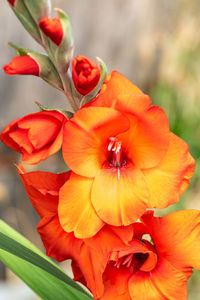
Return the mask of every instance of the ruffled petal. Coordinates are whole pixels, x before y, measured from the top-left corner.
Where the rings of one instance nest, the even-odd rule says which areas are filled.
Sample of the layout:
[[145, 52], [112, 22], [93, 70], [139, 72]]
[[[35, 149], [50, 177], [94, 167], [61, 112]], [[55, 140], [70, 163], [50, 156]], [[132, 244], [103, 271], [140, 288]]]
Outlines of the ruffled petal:
[[151, 168], [159, 164], [162, 159], [166, 155], [169, 145], [170, 134], [168, 120], [163, 110], [156, 106], [151, 106], [147, 111], [140, 115], [136, 116], [135, 115], [127, 114], [127, 117], [129, 117], [130, 125], [130, 129], [124, 133], [117, 136], [117, 137], [121, 142], [125, 150], [127, 156], [137, 167], [142, 169]]
[[35, 164], [41, 161], [46, 159], [51, 155], [55, 154], [58, 150], [59, 151], [62, 145], [63, 139], [63, 126], [58, 133], [54, 141], [43, 148], [37, 151], [35, 151], [29, 154], [28, 152], [24, 152], [22, 155], [22, 160], [24, 163], [31, 164]]
[[129, 279], [132, 275], [130, 270], [126, 268], [121, 268], [117, 269], [116, 267], [108, 266], [107, 267], [103, 275], [104, 287], [104, 293], [102, 297], [99, 299], [104, 300], [131, 300], [128, 289], [128, 283]]
[[145, 179], [141, 171], [133, 166], [130, 164], [121, 168], [113, 168], [103, 169], [99, 170], [95, 177], [94, 182], [92, 187], [91, 200], [94, 207], [97, 213], [102, 220], [107, 223], [115, 226], [128, 225], [132, 223], [138, 219], [145, 210], [147, 206], [148, 196], [148, 190], [145, 181]]
[[77, 276], [78, 281], [84, 283], [89, 289], [92, 292], [94, 299], [101, 299], [101, 297], [104, 291], [104, 288], [102, 276], [105, 269], [109, 254], [104, 252], [99, 252], [97, 246], [96, 249], [95, 249], [88, 247], [85, 243], [81, 248], [81, 253], [80, 251], [79, 258], [73, 264], [73, 271], [75, 271], [75, 280]]
[[151, 100], [149, 96], [144, 94], [137, 94], [135, 95], [131, 94], [129, 95], [119, 95], [113, 102], [111, 107], [115, 109], [124, 113], [135, 114], [133, 115], [138, 115], [142, 113], [148, 109], [151, 103]]
[[[28, 130], [24, 129], [17, 128], [16, 130], [12, 131], [8, 134], [8, 136], [15, 144], [19, 145], [18, 147], [18, 151], [23, 153], [25, 151], [30, 155], [34, 149], [33, 145], [31, 143], [28, 138]], [[8, 145], [7, 142], [6, 144]]]
[[151, 275], [152, 275], [152, 279], [154, 283], [161, 292], [166, 298], [167, 299], [178, 300], [176, 299], [186, 300], [187, 298], [187, 279], [185, 275], [179, 270], [175, 267], [167, 260], [161, 257], [160, 256], [159, 262], [157, 266], [153, 271]]
[[33, 206], [39, 214], [41, 218], [48, 215], [53, 213], [56, 214], [58, 205], [58, 194], [59, 190], [64, 183], [69, 179], [70, 171], [65, 173], [57, 174], [52, 173], [48, 172], [34, 172], [24, 173], [19, 166], [18, 168], [21, 179], [24, 185], [29, 198]]
[[63, 156], [67, 165], [76, 173], [83, 176], [94, 177], [97, 171], [99, 170], [106, 159], [107, 150], [106, 148], [109, 138], [115, 136], [119, 133], [129, 129], [129, 122], [127, 118], [120, 113], [110, 108], [100, 107], [90, 107], [92, 108], [82, 109], [76, 112], [74, 116], [66, 125], [64, 131]]
[[174, 212], [161, 218], [156, 218], [150, 213], [145, 214], [142, 218], [143, 222], [147, 225], [151, 233], [153, 240], [160, 255], [166, 259], [175, 267], [183, 272], [187, 278], [192, 275], [192, 268], [200, 270], [200, 212], [196, 210], [184, 210], [182, 211]]
[[129, 281], [129, 291], [132, 299], [139, 300], [178, 300], [176, 299], [187, 300], [187, 280], [185, 276], [178, 270], [171, 265], [168, 261], [164, 259], [160, 259], [158, 264], [156, 268], [151, 272], [138, 272], [133, 275]]
[[168, 206], [179, 201], [180, 195], [186, 188], [189, 183], [189, 178], [191, 178], [194, 172], [195, 166], [195, 161], [191, 156], [188, 151], [188, 146], [183, 140], [171, 133], [170, 136], [170, 142], [168, 150], [164, 158], [160, 164], [155, 168], [147, 170], [143, 170], [148, 187], [150, 192], [149, 207], [163, 208]]
[[74, 173], [72, 173], [69, 181], [64, 184], [60, 191], [59, 198], [58, 213], [60, 222], [63, 229], [67, 232], [74, 231], [75, 236], [78, 238], [88, 238], [93, 236], [103, 227], [104, 223], [97, 215], [91, 203], [90, 198], [92, 184], [93, 180], [88, 178], [79, 176]]
[[109, 74], [106, 77], [98, 96], [95, 99], [85, 106], [96, 106], [101, 107], [99, 106], [108, 107], [112, 107], [116, 104], [117, 98], [121, 95], [141, 95], [143, 94], [141, 90], [125, 77], [117, 71], [114, 71]]
[[130, 240], [131, 241], [133, 236], [133, 232], [132, 225], [128, 226], [115, 227], [109, 225], [105, 225], [96, 235], [91, 238], [83, 240], [88, 247], [98, 250], [99, 253], [110, 253], [110, 252], [115, 250], [124, 249], [125, 245], [129, 245]]
[[18, 122], [18, 126], [19, 128], [28, 130], [28, 135], [29, 139], [35, 150], [39, 150], [47, 144], [53, 141], [56, 137], [58, 132], [62, 126], [62, 123], [57, 119], [52, 116], [43, 114], [39, 115], [36, 115], [28, 118], [24, 118]]
[[58, 261], [62, 261], [71, 258], [77, 259], [79, 257], [83, 241], [75, 238], [73, 234], [74, 233], [68, 233], [63, 230], [59, 222], [58, 216], [53, 214], [51, 215], [45, 216], [39, 223], [37, 227], [37, 230], [40, 235], [41, 238], [46, 249], [46, 254], [51, 257], [57, 260]]

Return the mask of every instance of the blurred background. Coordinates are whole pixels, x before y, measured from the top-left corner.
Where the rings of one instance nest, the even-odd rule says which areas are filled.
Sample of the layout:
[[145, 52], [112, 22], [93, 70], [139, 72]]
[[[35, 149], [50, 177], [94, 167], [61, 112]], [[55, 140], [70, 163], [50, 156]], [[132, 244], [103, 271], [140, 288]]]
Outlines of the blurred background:
[[[182, 197], [182, 201], [168, 208], [164, 213], [185, 208], [193, 208], [200, 209], [200, 99], [200, 20], [199, 16], [200, 6], [200, 0], [108, 0], [83, 0], [52, 0], [52, 6], [64, 9], [70, 17], [73, 29], [75, 44], [75, 55], [82, 54], [94, 59], [97, 55], [106, 62], [109, 72], [116, 69], [141, 88], [145, 93], [150, 94], [153, 103], [162, 107], [169, 118], [171, 130], [185, 140], [189, 144], [190, 150], [197, 163], [195, 174], [189, 187]], [[36, 225], [39, 219], [29, 202], [22, 185], [17, 175], [15, 164], [20, 161], [20, 156], [0, 142], [0, 217], [43, 250], [42, 244], [36, 231]], [[9, 76], [0, 71], [0, 131], [13, 120], [38, 110], [34, 102], [36, 100], [45, 105], [53, 107], [67, 107], [66, 99], [62, 94], [38, 78], [30, 76]], [[37, 50], [41, 49], [28, 34], [14, 15], [6, 0], [0, 3], [0, 34], [1, 38], [0, 57], [0, 67], [8, 63], [15, 54], [14, 50], [6, 45], [8, 41]], [[0, 300], [30, 300], [36, 298], [15, 276], [0, 263]], [[59, 153], [36, 166], [26, 167], [27, 170], [41, 170], [57, 172], [63, 171], [65, 167]], [[188, 300], [200, 300], [200, 272], [196, 272], [188, 282], [189, 292]], [[66, 263], [62, 266], [66, 269]]]

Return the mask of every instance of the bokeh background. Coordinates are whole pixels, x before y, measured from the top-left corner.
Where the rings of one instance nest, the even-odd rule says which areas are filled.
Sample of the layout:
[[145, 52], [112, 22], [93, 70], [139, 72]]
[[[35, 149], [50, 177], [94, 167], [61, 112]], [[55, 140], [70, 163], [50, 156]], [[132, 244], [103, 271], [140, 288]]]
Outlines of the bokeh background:
[[[199, 16], [200, 6], [200, 0], [111, 0], [83, 0], [52, 0], [52, 6], [64, 9], [70, 17], [73, 28], [75, 43], [75, 55], [80, 53], [94, 59], [97, 55], [106, 62], [109, 71], [118, 70], [142, 89], [145, 93], [150, 94], [153, 103], [163, 107], [169, 119], [171, 130], [182, 138], [189, 144], [190, 150], [197, 163], [195, 174], [189, 187], [182, 197], [179, 203], [170, 207], [162, 213], [187, 208], [193, 208], [200, 209], [200, 88], [200, 20]], [[36, 230], [36, 225], [39, 219], [29, 202], [17, 174], [15, 165], [20, 161], [20, 157], [0, 142], [0, 217], [20, 232], [41, 249], [43, 248]], [[45, 105], [59, 108], [68, 105], [64, 96], [40, 79], [32, 76], [9, 76], [0, 71], [0, 131], [13, 120], [26, 114], [38, 111], [34, 101], [38, 101]], [[2, 0], [0, 4], [0, 35], [1, 39], [0, 56], [0, 67], [9, 62], [15, 54], [14, 50], [5, 44], [9, 41], [37, 50], [41, 49], [28, 34], [14, 15], [6, 0]], [[29, 300], [37, 298], [9, 271], [0, 263], [0, 299], [5, 300]], [[26, 167], [27, 170], [41, 170], [59, 172], [64, 170], [65, 166], [59, 153], [36, 166]], [[194, 276], [189, 281], [189, 300], [200, 300], [200, 272], [195, 272]]]

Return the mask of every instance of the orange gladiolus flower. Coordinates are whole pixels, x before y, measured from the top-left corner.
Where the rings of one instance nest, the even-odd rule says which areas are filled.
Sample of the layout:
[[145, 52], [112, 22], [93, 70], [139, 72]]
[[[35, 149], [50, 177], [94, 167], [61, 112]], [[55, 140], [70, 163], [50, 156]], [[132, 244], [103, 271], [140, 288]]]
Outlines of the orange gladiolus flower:
[[99, 68], [95, 62], [85, 56], [79, 55], [72, 61], [72, 76], [74, 84], [78, 92], [82, 95], [86, 95], [95, 88], [100, 78], [100, 72]]
[[[76, 279], [89, 287], [93, 294], [94, 299], [109, 300], [142, 300], [164, 300], [168, 299], [175, 300], [179, 299], [183, 300], [187, 300], [187, 280], [192, 274], [192, 267], [200, 271], [200, 212], [195, 210], [186, 210], [175, 212], [161, 218], [153, 217], [153, 212], [149, 211], [141, 218], [142, 223], [133, 223], [134, 234], [132, 240], [125, 246], [116, 248], [116, 242], [113, 246], [112, 250], [108, 249], [109, 252], [105, 269], [102, 259], [106, 257], [105, 253], [101, 252], [102, 244], [107, 242], [106, 238], [102, 240], [95, 237], [95, 241], [89, 246], [87, 241], [87, 246], [96, 250], [96, 261], [102, 262], [98, 269], [94, 263], [88, 263], [88, 259], [87, 254], [80, 256], [80, 260], [84, 260], [84, 262], [73, 262], [73, 271]], [[91, 273], [94, 277], [92, 281], [96, 281], [96, 289], [93, 290], [94, 284], [91, 287]], [[152, 240], [149, 241], [144, 238], [148, 234]], [[104, 289], [102, 293], [102, 282]]]
[[[89, 105], [75, 113], [73, 118], [64, 127], [63, 158], [72, 171], [70, 179], [61, 189], [58, 210], [60, 222], [65, 231], [69, 232], [73, 231], [77, 237], [77, 225], [79, 229], [79, 238], [86, 238], [96, 234], [99, 227], [99, 218], [105, 223], [116, 226], [128, 225], [134, 222], [143, 214], [147, 207], [163, 208], [178, 201], [180, 196], [189, 184], [189, 178], [193, 175], [195, 163], [188, 151], [188, 145], [174, 134], [170, 132], [167, 118], [163, 110], [156, 106], [150, 105], [150, 98], [142, 93], [138, 88], [117, 72], [113, 72], [107, 78], [98, 97]], [[89, 216], [94, 209], [98, 218], [90, 220]], [[90, 232], [84, 229], [84, 225], [90, 222]]]
[[30, 114], [19, 119], [12, 121], [3, 131], [0, 137], [3, 142], [9, 147], [18, 152], [22, 154], [22, 159], [25, 163], [30, 164], [35, 164], [47, 158], [51, 155], [57, 152], [61, 148], [63, 140], [63, 126], [67, 120], [65, 116], [57, 111], [43, 111], [36, 113]]
[[163, 217], [154, 217], [152, 211], [148, 211], [140, 218], [142, 222], [137, 222], [127, 226], [116, 227], [108, 225], [104, 225], [94, 237], [87, 239], [79, 239], [74, 236], [73, 232], [67, 233], [61, 225], [58, 214], [59, 196], [59, 191], [66, 182], [70, 181], [71, 171], [60, 174], [55, 174], [47, 172], [34, 172], [26, 173], [22, 166], [19, 166], [19, 173], [32, 204], [40, 216], [41, 220], [37, 227], [39, 233], [45, 246], [47, 254], [59, 261], [69, 259], [73, 259], [72, 264], [74, 275], [74, 279], [79, 281], [86, 285], [93, 292], [94, 299], [108, 300], [128, 300], [132, 299], [139, 300], [163, 300], [168, 299], [175, 300], [179, 299], [183, 300], [187, 300], [187, 280], [192, 274], [192, 268], [200, 270], [200, 224], [200, 212], [196, 210], [186, 210], [172, 213]]
[[28, 55], [23, 55], [25, 56], [19, 56], [12, 58], [12, 61], [8, 64], [3, 67], [4, 70], [6, 74], [11, 75], [32, 75], [39, 76], [40, 69], [38, 63], [32, 58]]
[[[73, 259], [73, 269], [78, 263], [87, 279], [87, 283], [89, 287], [93, 292], [96, 298], [103, 294], [104, 286], [101, 278], [103, 273], [100, 271], [105, 269], [109, 253], [113, 247], [118, 248], [124, 247], [133, 237], [133, 229], [132, 225], [125, 227], [116, 227], [105, 225], [102, 228], [96, 235], [96, 236], [90, 239], [79, 239], [75, 237], [73, 232], [67, 233], [62, 227], [60, 223], [58, 214], [59, 192], [60, 189], [66, 181], [68, 181], [71, 175], [71, 171], [60, 174], [55, 174], [48, 172], [29, 172], [28, 174], [20, 164], [18, 167], [19, 174], [25, 187], [26, 191], [33, 206], [41, 218], [41, 220], [37, 226], [37, 230], [40, 235], [46, 249], [47, 255], [59, 261], [62, 261], [68, 259]], [[94, 277], [94, 274], [87, 272], [92, 269], [97, 270]], [[97, 252], [99, 256], [97, 260]], [[89, 221], [86, 229], [89, 225]]]
[[63, 37], [63, 30], [61, 20], [55, 17], [53, 18], [45, 17], [41, 19], [39, 23], [39, 26], [43, 33], [48, 37], [58, 46], [61, 44]]

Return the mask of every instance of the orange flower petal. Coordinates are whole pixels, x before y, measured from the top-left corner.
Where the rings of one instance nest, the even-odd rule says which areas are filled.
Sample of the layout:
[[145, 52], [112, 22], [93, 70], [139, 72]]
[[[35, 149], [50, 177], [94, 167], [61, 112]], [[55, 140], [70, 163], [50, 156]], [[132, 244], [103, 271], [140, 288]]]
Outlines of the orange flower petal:
[[129, 281], [129, 289], [132, 299], [139, 300], [165, 300], [169, 299], [174, 300], [180, 299], [187, 300], [187, 280], [185, 276], [179, 271], [171, 265], [168, 261], [164, 259], [160, 259], [158, 264], [156, 268], [151, 272], [145, 273], [147, 272], [138, 272], [133, 275]]
[[102, 275], [105, 269], [109, 254], [105, 252], [103, 253], [98, 253], [97, 248], [95, 249], [87, 247], [85, 244], [81, 247], [81, 251], [79, 255], [79, 259], [77, 260], [77, 264], [83, 274], [84, 277], [87, 283], [87, 287], [92, 291], [94, 299], [98, 299], [102, 296], [104, 289], [102, 278]]
[[41, 161], [42, 160], [46, 159], [50, 156], [56, 153], [61, 148], [63, 140], [63, 128], [61, 128], [56, 137], [54, 141], [50, 144], [46, 146], [42, 149], [31, 153], [24, 152], [22, 155], [22, 160], [24, 163], [31, 164], [35, 164]]
[[42, 115], [34, 115], [28, 118], [24, 118], [18, 122], [18, 124], [19, 128], [28, 130], [28, 136], [31, 143], [35, 149], [35, 150], [39, 150], [46, 145], [51, 142], [55, 140], [56, 137], [58, 132], [61, 128], [62, 127], [62, 123], [56, 118], [44, 114]]
[[187, 277], [191, 276], [192, 272], [192, 268], [200, 270], [200, 212], [196, 210], [184, 210], [182, 211], [174, 212], [161, 218], [155, 218], [150, 214], [146, 214], [142, 217], [142, 221], [147, 225], [151, 233], [153, 239], [160, 254], [166, 259], [176, 268], [183, 271]]
[[58, 212], [59, 218], [61, 225], [65, 231], [69, 232], [74, 231], [75, 236], [78, 238], [88, 238], [93, 236], [102, 228], [104, 224], [102, 220], [98, 217], [90, 201], [90, 196], [93, 180], [88, 178], [82, 177], [72, 172], [70, 179], [64, 185], [60, 190], [59, 199]]
[[130, 122], [130, 129], [126, 132], [118, 135], [118, 139], [119, 139], [126, 150], [126, 154], [131, 161], [139, 168], [151, 168], [159, 164], [159, 163], [163, 158], [167, 151], [169, 145], [169, 141], [170, 135], [169, 126], [167, 118], [163, 110], [155, 106], [151, 106], [148, 110], [139, 116], [128, 115]]
[[106, 159], [106, 151], [105, 147], [109, 137], [115, 136], [116, 134], [124, 131], [129, 128], [129, 122], [127, 118], [120, 113], [110, 108], [98, 107], [90, 107], [92, 108], [82, 109], [76, 112], [74, 116], [70, 121], [66, 123], [64, 130], [63, 156], [67, 165], [76, 173], [83, 176], [94, 177], [99, 168], [100, 168]]
[[2, 141], [4, 143], [9, 147], [18, 152], [20, 152], [20, 146], [15, 142], [14, 141], [9, 135], [12, 131], [14, 131], [18, 128], [17, 124], [19, 119], [15, 119], [17, 120], [14, 120], [4, 128], [3, 132], [1, 134], [0, 138]]
[[56, 214], [58, 205], [58, 192], [60, 188], [69, 178], [70, 172], [59, 174], [55, 174], [48, 172], [36, 172], [22, 173], [19, 168], [19, 174], [24, 185], [29, 198], [33, 206], [39, 214], [41, 218], [47, 215], [52, 214]]
[[86, 106], [96, 106], [101, 107], [99, 106], [108, 107], [113, 107], [113, 103], [115, 103], [117, 99], [120, 95], [131, 95], [129, 94], [135, 95], [139, 94], [139, 95], [143, 94], [141, 90], [125, 77], [117, 71], [114, 71], [107, 75], [98, 96]]
[[164, 158], [160, 164], [155, 168], [147, 170], [143, 170], [148, 187], [150, 192], [149, 207], [163, 208], [168, 206], [179, 201], [180, 194], [183, 192], [189, 183], [189, 178], [191, 178], [194, 172], [195, 165], [195, 161], [191, 156], [188, 151], [188, 146], [183, 140], [171, 133], [170, 136], [170, 142], [168, 150]]
[[136, 300], [165, 300], [169, 299], [174, 300], [180, 299], [187, 300], [187, 280], [185, 276], [179, 271], [171, 265], [168, 261], [164, 259], [160, 259], [158, 264], [156, 268], [151, 272], [138, 272], [133, 275], [129, 281], [129, 291], [132, 298]]
[[123, 248], [127, 242], [131, 240], [133, 235], [132, 225], [125, 227], [117, 227], [106, 225], [95, 235], [91, 238], [84, 240], [84, 246], [80, 249], [82, 250], [79, 259], [77, 260], [82, 271], [84, 275], [87, 280], [87, 285], [93, 293], [94, 298], [101, 298], [104, 290], [102, 277], [109, 259], [111, 250], [115, 249], [113, 248], [119, 249]]
[[149, 96], [144, 94], [133, 94], [127, 95], [120, 95], [115, 99], [113, 99], [112, 105], [109, 106], [124, 113], [136, 114], [140, 114], [144, 112], [150, 106], [151, 102], [151, 100]]
[[76, 239], [73, 234], [74, 233], [66, 233], [62, 228], [59, 222], [58, 216], [56, 215], [48, 215], [43, 218], [39, 223], [37, 227], [37, 230], [40, 235], [46, 249], [46, 254], [51, 257], [57, 260], [58, 261], [62, 261], [71, 258], [75, 258], [79, 257], [81, 249], [82, 244], [83, 244], [82, 240]]
[[25, 129], [21, 129], [19, 128], [14, 131], [12, 131], [9, 133], [8, 134], [9, 138], [10, 138], [18, 145], [19, 149], [19, 151], [25, 151], [30, 154], [34, 150], [33, 146], [30, 142], [28, 138], [28, 131]]
[[94, 182], [92, 188], [91, 200], [94, 207], [97, 213], [102, 220], [107, 223], [115, 226], [128, 225], [132, 223], [138, 219], [145, 210], [147, 205], [148, 197], [148, 190], [145, 181], [145, 179], [141, 171], [130, 164], [123, 168], [115, 168], [103, 169], [99, 170], [95, 177]]
[[103, 300], [131, 300], [131, 298], [128, 291], [128, 281], [131, 276], [132, 275], [130, 270], [126, 268], [121, 268], [117, 269], [116, 267], [108, 266], [103, 274], [104, 288], [105, 291], [103, 295], [100, 299]]
[[132, 239], [133, 235], [133, 231], [132, 226], [133, 225], [127, 226], [116, 227], [108, 225], [105, 225], [96, 235], [91, 238], [83, 240], [88, 247], [95, 249], [99, 248], [98, 249], [98, 253], [108, 253], [108, 254], [112, 251], [124, 248], [125, 244], [129, 244], [129, 243]]

